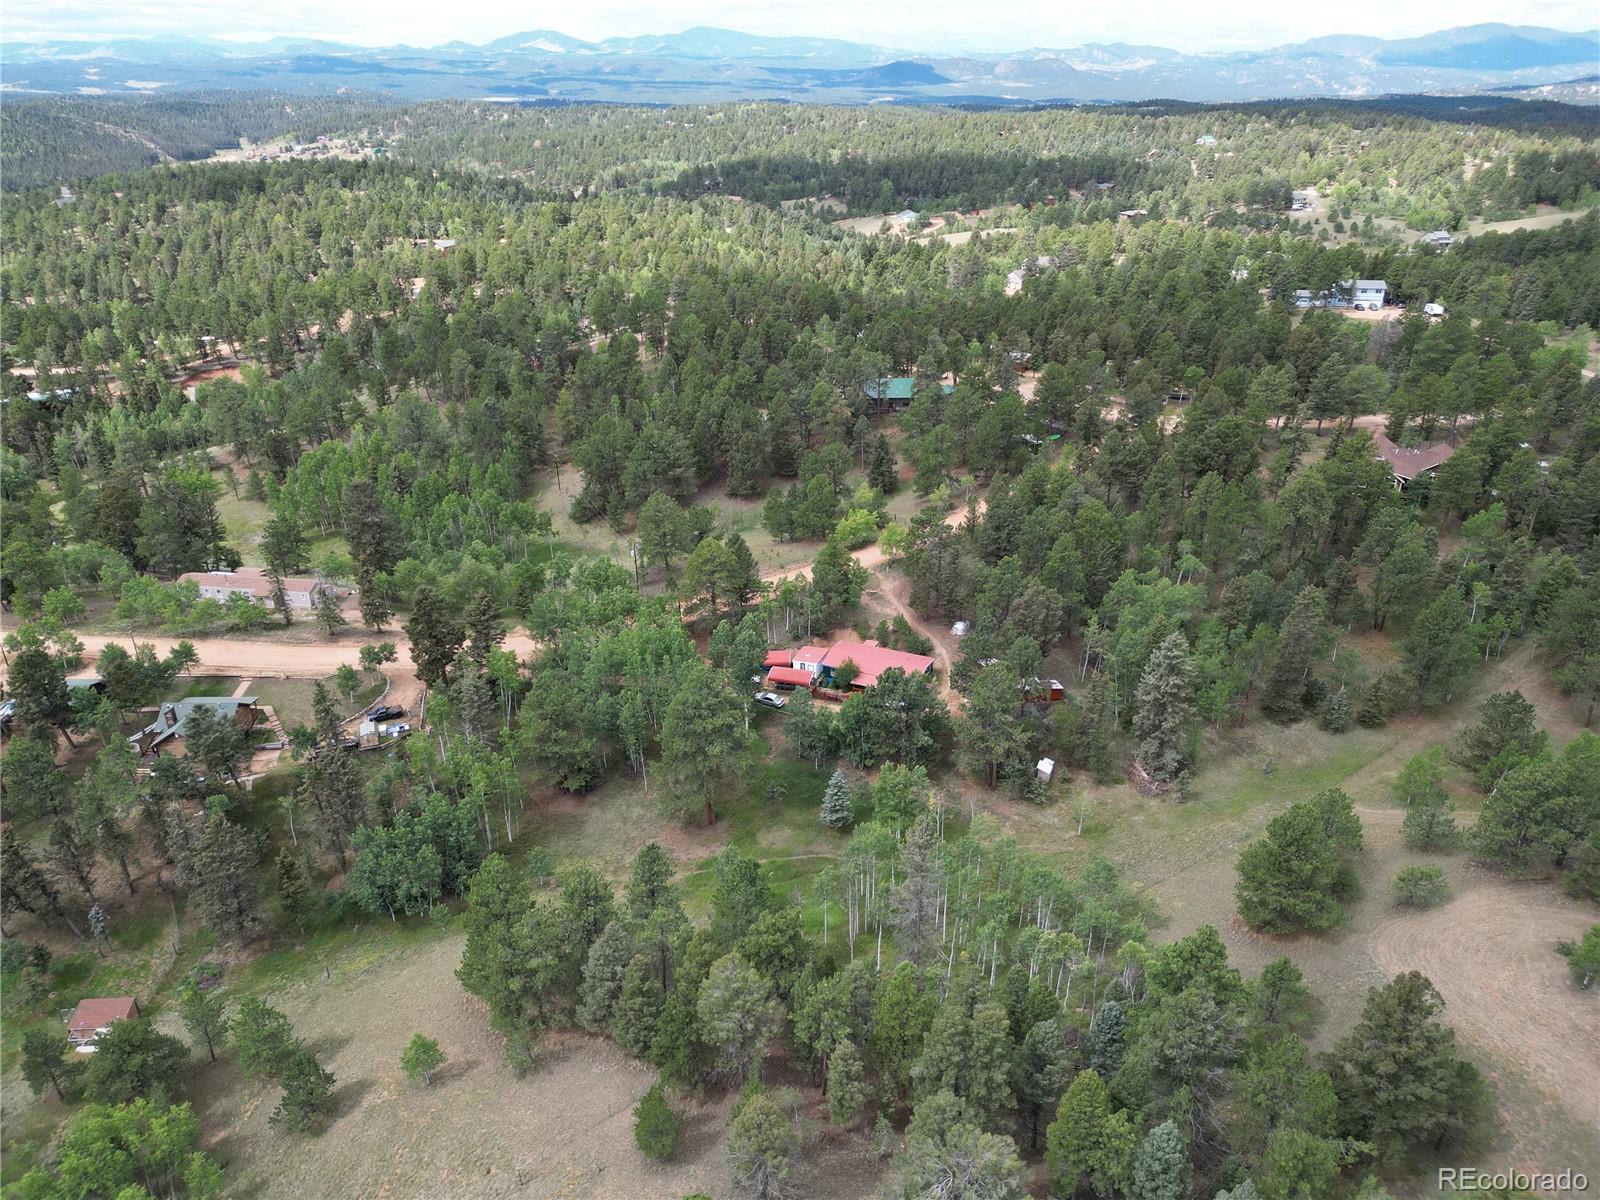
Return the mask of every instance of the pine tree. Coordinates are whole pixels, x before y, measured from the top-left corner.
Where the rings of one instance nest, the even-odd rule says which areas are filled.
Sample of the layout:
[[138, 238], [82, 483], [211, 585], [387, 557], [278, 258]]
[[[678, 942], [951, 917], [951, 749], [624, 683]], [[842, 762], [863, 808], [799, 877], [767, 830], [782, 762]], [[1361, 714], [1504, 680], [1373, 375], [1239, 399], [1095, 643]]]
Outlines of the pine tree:
[[994, 1002], [979, 1003], [973, 1010], [960, 1094], [966, 1102], [979, 1128], [996, 1129], [1015, 1108], [1014, 1076], [1017, 1063], [1017, 1048], [1010, 1035], [1009, 1018], [1003, 1006]]
[[1433, 752], [1415, 756], [1403, 767], [1395, 786], [1396, 798], [1405, 806], [1406, 814], [1402, 823], [1402, 838], [1409, 849], [1424, 851], [1447, 851], [1457, 844], [1459, 837], [1454, 818], [1455, 804], [1442, 784], [1441, 755], [1437, 747]]
[[327, 637], [332, 638], [349, 623], [343, 614], [340, 603], [332, 588], [325, 587], [317, 590], [314, 609], [314, 618]]
[[307, 560], [307, 547], [303, 529], [297, 518], [290, 512], [280, 512], [267, 522], [262, 531], [260, 544], [264, 561], [270, 572], [280, 579], [304, 568]]
[[292, 610], [288, 598], [283, 576], [269, 566], [267, 570], [270, 597], [272, 606], [286, 627], [292, 624]]
[[1112, 1112], [1106, 1086], [1097, 1073], [1085, 1070], [1078, 1075], [1063, 1097], [1046, 1137], [1046, 1162], [1057, 1193], [1071, 1196], [1084, 1181], [1098, 1195], [1109, 1195], [1124, 1185], [1135, 1148], [1135, 1133], [1126, 1111]]
[[1326, 732], [1337, 734], [1345, 731], [1349, 726], [1352, 719], [1352, 710], [1347, 688], [1342, 685], [1337, 690], [1329, 693], [1318, 721], [1319, 727]]
[[312, 894], [310, 877], [303, 858], [285, 847], [280, 849], [276, 861], [276, 875], [280, 906], [285, 923], [303, 934], [312, 906]]
[[1194, 669], [1187, 642], [1181, 633], [1173, 632], [1153, 651], [1141, 677], [1136, 692], [1135, 734], [1138, 740], [1138, 762], [1150, 778], [1159, 782], [1169, 782], [1177, 778], [1187, 763], [1187, 744], [1194, 711]]
[[1354, 887], [1354, 873], [1347, 860], [1361, 845], [1360, 825], [1348, 796], [1334, 788], [1308, 801], [1297, 802], [1267, 824], [1265, 836], [1247, 847], [1238, 861], [1236, 896], [1240, 915], [1254, 928], [1280, 932], [1302, 929], [1323, 930], [1340, 922], [1345, 915], [1338, 901]]
[[43, 917], [47, 913], [66, 921], [57, 893], [47, 877], [29, 857], [10, 823], [0, 826], [0, 913], [8, 915], [16, 910]]
[[358, 600], [362, 621], [367, 628], [377, 631], [384, 629], [390, 619], [395, 615], [385, 586], [380, 584], [376, 576], [369, 570], [363, 568], [358, 570], [356, 578]]
[[208, 927], [225, 941], [236, 943], [245, 941], [260, 922], [260, 895], [256, 866], [259, 851], [256, 840], [249, 832], [217, 813], [208, 818], [200, 834], [190, 849], [183, 867], [190, 893]]
[[1483, 1100], [1483, 1086], [1475, 1069], [1456, 1054], [1454, 1032], [1439, 1019], [1445, 1003], [1428, 978], [1415, 971], [1399, 975], [1383, 988], [1372, 988], [1356, 1029], [1331, 1052], [1327, 1061], [1346, 1134], [1374, 1143], [1382, 1159], [1393, 1162], [1414, 1146], [1441, 1146], [1445, 1139], [1469, 1126]]
[[868, 464], [868, 481], [871, 486], [885, 496], [893, 495], [900, 485], [895, 457], [884, 434], [880, 431], [872, 442]]
[[202, 989], [195, 981], [189, 980], [180, 991], [180, 1015], [192, 1038], [203, 1043], [212, 1062], [217, 1061], [217, 1048], [225, 1044], [230, 1024], [225, 993], [217, 989]]
[[861, 1056], [854, 1043], [847, 1038], [837, 1042], [829, 1058], [826, 1092], [830, 1116], [834, 1123], [846, 1127], [853, 1126], [863, 1111], [868, 1093]]
[[942, 933], [939, 925], [945, 893], [944, 875], [938, 856], [940, 837], [936, 818], [931, 814], [923, 814], [913, 825], [905, 843], [901, 863], [902, 877], [891, 893], [889, 923], [895, 932], [897, 945], [902, 955], [911, 962], [921, 965], [927, 961]]
[[634, 858], [631, 878], [626, 890], [626, 900], [630, 917], [635, 921], [644, 921], [659, 906], [672, 896], [672, 879], [674, 872], [670, 857], [657, 843], [651, 842], [640, 848]]
[[700, 1082], [708, 1052], [699, 1037], [699, 1026], [693, 997], [686, 995], [684, 987], [678, 986], [669, 993], [657, 1023], [655, 1036], [649, 1048], [648, 1061], [661, 1070], [663, 1080], [680, 1087], [697, 1086]]
[[1325, 605], [1320, 589], [1308, 586], [1298, 594], [1278, 636], [1275, 661], [1261, 694], [1260, 706], [1263, 715], [1283, 724], [1299, 719], [1304, 710], [1303, 698], [1312, 662], [1325, 627]]
[[240, 1000], [237, 1013], [231, 1027], [241, 1073], [248, 1077], [256, 1076], [275, 1077], [280, 1074], [289, 1056], [298, 1044], [288, 1017], [253, 996]]
[[642, 956], [634, 956], [624, 970], [613, 1013], [612, 1033], [619, 1047], [641, 1059], [648, 1054], [655, 1038], [666, 997], [652, 963]]
[[658, 1161], [668, 1161], [676, 1157], [680, 1146], [682, 1121], [672, 1110], [665, 1097], [662, 1083], [657, 1082], [646, 1093], [634, 1110], [635, 1125], [634, 1132], [636, 1143], [641, 1151], [649, 1157]]
[[716, 1051], [716, 1071], [726, 1079], [739, 1083], [758, 1076], [761, 1053], [781, 1025], [781, 1008], [772, 995], [771, 985], [736, 954], [729, 954], [714, 962], [700, 990], [696, 1007], [701, 1036]]
[[1128, 1192], [1129, 1200], [1186, 1200], [1190, 1195], [1191, 1169], [1187, 1147], [1177, 1126], [1171, 1119], [1151, 1129], [1134, 1153]]
[[334, 1076], [320, 1065], [311, 1051], [298, 1045], [285, 1059], [281, 1075], [283, 1094], [270, 1119], [270, 1123], [297, 1131], [308, 1130], [333, 1111]]
[[66, 1057], [69, 1047], [66, 1035], [58, 1028], [35, 1027], [25, 1031], [22, 1038], [21, 1070], [24, 1078], [35, 1095], [41, 1095], [47, 1087], [56, 1091], [58, 1099], [64, 1101], [68, 1090], [72, 1088], [83, 1071], [82, 1065], [75, 1061], [70, 1063]]
[[736, 1184], [752, 1200], [774, 1200], [784, 1193], [798, 1147], [798, 1140], [791, 1118], [765, 1090], [749, 1091], [735, 1106], [730, 1117], [727, 1141], [727, 1151]]
[[1477, 721], [1460, 735], [1455, 754], [1457, 762], [1480, 775], [1480, 781], [1489, 791], [1504, 772], [1522, 760], [1536, 756], [1548, 743], [1548, 736], [1536, 727], [1537, 715], [1534, 708], [1518, 690], [1492, 694], [1479, 707]]
[[1021, 1105], [1028, 1150], [1036, 1152], [1046, 1117], [1052, 1117], [1072, 1078], [1073, 1054], [1068, 1048], [1059, 1023], [1056, 1018], [1046, 1018], [1033, 1024], [1024, 1037], [1018, 1056], [1017, 1097]]
[[854, 820], [854, 812], [850, 786], [841, 770], [836, 769], [826, 786], [821, 803], [821, 821], [832, 829], [842, 830]]
[[1383, 727], [1393, 713], [1389, 675], [1383, 675], [1372, 681], [1364, 690], [1355, 711], [1355, 722], [1363, 728], [1374, 729]]
[[1022, 1162], [1011, 1137], [984, 1132], [971, 1123], [952, 1124], [938, 1140], [920, 1136], [910, 1137], [889, 1195], [910, 1200], [934, 1196], [978, 1200], [1018, 1200], [1025, 1195], [1021, 1186]]
[[419, 679], [428, 686], [439, 686], [447, 683], [447, 673], [464, 640], [465, 630], [444, 599], [434, 588], [422, 584], [414, 595], [411, 618], [402, 625], [411, 642], [411, 653]]
[[1415, 712], [1420, 712], [1424, 706], [1447, 702], [1466, 675], [1472, 670], [1477, 658], [1465, 605], [1454, 591], [1446, 591], [1424, 608], [1402, 640], [1402, 647], [1415, 689]]
[[99, 952], [103, 958], [106, 953], [104, 947], [109, 937], [109, 919], [102, 905], [98, 903], [92, 905], [87, 914], [87, 922], [91, 937], [94, 941]]
[[1116, 998], [1109, 998], [1096, 1010], [1090, 1025], [1087, 1043], [1087, 1060], [1089, 1067], [1103, 1078], [1111, 1078], [1121, 1066], [1126, 1037], [1126, 1018], [1123, 1006]]
[[85, 1076], [85, 1091], [100, 1103], [119, 1104], [165, 1092], [169, 1096], [178, 1091], [189, 1062], [189, 1048], [179, 1040], [158, 1031], [148, 1017], [115, 1021], [107, 1033], [98, 1039]]
[[611, 1029], [619, 997], [622, 993], [626, 971], [636, 952], [634, 938], [626, 923], [620, 918], [611, 921], [590, 948], [585, 962], [576, 1015], [579, 1024], [593, 1032], [604, 1033]]

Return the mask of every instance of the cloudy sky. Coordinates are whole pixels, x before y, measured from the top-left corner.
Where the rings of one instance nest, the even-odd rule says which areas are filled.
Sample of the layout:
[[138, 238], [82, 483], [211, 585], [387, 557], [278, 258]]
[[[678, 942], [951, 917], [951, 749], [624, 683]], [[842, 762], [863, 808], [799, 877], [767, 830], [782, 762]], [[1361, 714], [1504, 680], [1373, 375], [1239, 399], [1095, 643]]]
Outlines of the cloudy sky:
[[1147, 0], [1142, 4], [1052, 4], [1028, 0], [881, 0], [875, 5], [846, 0], [595, 0], [579, 6], [485, 0], [453, 5], [431, 0], [278, 0], [270, 4], [184, 0], [6, 0], [0, 7], [0, 40], [189, 34], [252, 40], [279, 35], [311, 36], [372, 45], [404, 42], [425, 47], [451, 40], [481, 42], [514, 32], [545, 27], [590, 40], [616, 35], [674, 32], [696, 25], [712, 25], [766, 35], [830, 36], [920, 51], [996, 50], [1113, 41], [1153, 44], [1189, 51], [1259, 48], [1329, 34], [1409, 36], [1461, 25], [1498, 21], [1579, 30], [1596, 26], [1595, 0], [1425, 0], [1408, 6], [1389, 0], [1348, 0], [1335, 4], [1284, 3], [1280, 0], [1234, 0], [1227, 4], [1197, 4], [1190, 0]]

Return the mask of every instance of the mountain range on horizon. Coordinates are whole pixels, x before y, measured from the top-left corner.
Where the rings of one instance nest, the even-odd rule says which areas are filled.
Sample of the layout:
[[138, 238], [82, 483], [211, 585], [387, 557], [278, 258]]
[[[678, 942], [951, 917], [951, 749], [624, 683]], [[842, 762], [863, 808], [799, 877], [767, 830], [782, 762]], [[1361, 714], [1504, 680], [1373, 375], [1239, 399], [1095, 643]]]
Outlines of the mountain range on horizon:
[[1357, 98], [1396, 93], [1523, 89], [1569, 82], [1579, 96], [1600, 96], [1600, 30], [1575, 31], [1484, 23], [1401, 40], [1339, 34], [1264, 50], [1191, 54], [1167, 48], [1114, 42], [991, 53], [934, 54], [819, 37], [768, 37], [702, 26], [674, 34], [618, 36], [591, 43], [550, 29], [515, 33], [478, 45], [454, 41], [431, 47], [364, 47], [325, 40], [282, 37], [247, 44], [194, 36], [17, 42], [0, 45], [0, 93], [110, 96], [220, 90], [363, 91], [409, 100], [451, 97], [528, 102], [628, 101], [649, 103], [760, 99], [846, 103], [1011, 103], [1122, 101], [1155, 98], [1205, 102], [1312, 97]]

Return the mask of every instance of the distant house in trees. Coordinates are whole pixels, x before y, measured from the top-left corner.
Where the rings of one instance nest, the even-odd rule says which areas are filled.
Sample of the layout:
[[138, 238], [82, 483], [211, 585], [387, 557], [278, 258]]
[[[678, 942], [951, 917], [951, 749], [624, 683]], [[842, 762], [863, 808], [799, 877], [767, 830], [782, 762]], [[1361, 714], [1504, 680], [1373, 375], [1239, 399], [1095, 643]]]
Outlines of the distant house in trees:
[[839, 641], [828, 647], [808, 646], [790, 654], [785, 651], [769, 652], [767, 657], [768, 679], [772, 685], [785, 688], [805, 687], [836, 688], [835, 674], [847, 661], [854, 665], [857, 673], [847, 686], [852, 690], [865, 690], [876, 686], [882, 673], [895, 667], [910, 675], [932, 673], [935, 661], [932, 657], [890, 649], [870, 640], [865, 642]]
[[[224, 601], [233, 595], [241, 595], [268, 605], [272, 604], [272, 582], [266, 571], [260, 568], [242, 567], [235, 571], [188, 572], [178, 577], [183, 581], [192, 581], [198, 585], [201, 597]], [[352, 593], [352, 589], [342, 588], [315, 577], [285, 576], [282, 581], [289, 608], [307, 611], [315, 607], [322, 592], [331, 592], [336, 600], [341, 600]]]
[[1037, 255], [1025, 260], [1016, 268], [1007, 274], [1004, 292], [1008, 296], [1016, 295], [1021, 292], [1027, 279], [1034, 275], [1041, 274], [1056, 267], [1058, 263], [1056, 257], [1045, 255]]
[[[29, 390], [26, 394], [26, 399], [37, 406], [46, 407], [59, 403], [64, 403], [72, 398], [75, 393], [75, 389], [68, 387], [47, 389], [43, 390], [36, 388]], [[0, 401], [8, 402], [8, 398], [0, 398]]]
[[126, 996], [111, 998], [87, 998], [79, 1002], [68, 1019], [68, 1042], [80, 1053], [95, 1053], [97, 1041], [108, 1033], [115, 1021], [138, 1018], [140, 1010], [136, 997]]
[[67, 677], [65, 681], [67, 688], [72, 691], [89, 691], [98, 695], [104, 693], [106, 686], [104, 679], [96, 672], [90, 671]]
[[1440, 229], [1425, 233], [1420, 240], [1421, 244], [1428, 245], [1442, 251], [1448, 250], [1453, 243], [1453, 237], [1448, 231]]
[[211, 709], [246, 730], [251, 729], [264, 715], [255, 696], [236, 697], [189, 697], [161, 704], [152, 723], [127, 740], [139, 755], [181, 754], [186, 722], [192, 714], [202, 708]]
[[1386, 281], [1369, 279], [1342, 280], [1334, 289], [1335, 297], [1332, 302], [1337, 306], [1348, 305], [1358, 310], [1370, 309], [1375, 310], [1382, 308], [1387, 300], [1388, 291]]
[[1417, 448], [1401, 447], [1380, 432], [1373, 438], [1376, 455], [1387, 464], [1392, 474], [1395, 486], [1399, 490], [1403, 490], [1418, 477], [1436, 470], [1455, 453], [1455, 447], [1447, 443], [1437, 443]]
[[863, 384], [863, 393], [871, 403], [875, 413], [904, 411], [910, 405], [915, 393], [915, 380], [911, 377], [895, 377], [870, 380]]

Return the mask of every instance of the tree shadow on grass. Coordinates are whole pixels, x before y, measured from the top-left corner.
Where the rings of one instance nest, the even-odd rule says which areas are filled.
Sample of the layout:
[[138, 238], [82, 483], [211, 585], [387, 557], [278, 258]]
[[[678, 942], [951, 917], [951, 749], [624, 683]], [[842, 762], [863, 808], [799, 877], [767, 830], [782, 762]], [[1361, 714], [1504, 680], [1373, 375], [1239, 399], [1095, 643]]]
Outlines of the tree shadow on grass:
[[350, 1080], [336, 1086], [332, 1094], [333, 1106], [330, 1119], [325, 1123], [322, 1132], [326, 1132], [337, 1124], [339, 1120], [355, 1111], [368, 1092], [374, 1087], [373, 1081], [364, 1078]]
[[686, 1112], [677, 1104], [673, 1104], [682, 1118], [680, 1146], [674, 1161], [678, 1165], [698, 1163], [718, 1152], [726, 1118], [717, 1108], [696, 1108]]
[[436, 1089], [462, 1078], [481, 1065], [481, 1060], [474, 1058], [452, 1059], [448, 1061], [434, 1073], [430, 1087]]
[[306, 1040], [304, 1044], [324, 1065], [353, 1040], [353, 1036], [348, 1034], [330, 1033], [314, 1039]]

